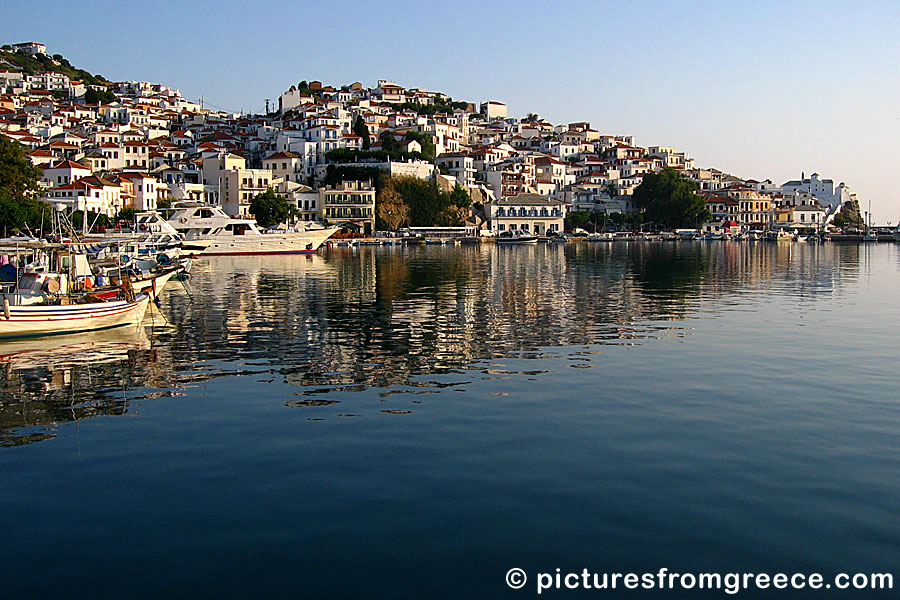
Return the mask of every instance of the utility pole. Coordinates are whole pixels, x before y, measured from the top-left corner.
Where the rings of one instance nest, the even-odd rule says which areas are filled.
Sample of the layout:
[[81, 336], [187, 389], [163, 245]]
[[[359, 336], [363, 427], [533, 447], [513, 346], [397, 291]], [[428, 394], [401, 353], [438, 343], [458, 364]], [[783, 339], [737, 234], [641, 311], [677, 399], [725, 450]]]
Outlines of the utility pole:
[[265, 99], [266, 109], [266, 115], [268, 115], [270, 111], [269, 108], [270, 103], [270, 99], [268, 98]]

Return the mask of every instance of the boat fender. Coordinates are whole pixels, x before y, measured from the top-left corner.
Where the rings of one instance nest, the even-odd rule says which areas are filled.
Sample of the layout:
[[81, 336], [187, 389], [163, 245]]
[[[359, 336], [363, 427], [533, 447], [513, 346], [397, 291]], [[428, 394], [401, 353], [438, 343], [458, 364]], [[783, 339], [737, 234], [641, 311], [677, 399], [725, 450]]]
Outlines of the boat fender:
[[3, 305], [4, 315], [7, 320], [10, 319], [10, 306], [8, 298], [4, 297], [3, 301]]
[[50, 294], [54, 294], [58, 293], [60, 289], [60, 285], [58, 281], [54, 279], [47, 279], [44, 283], [42, 287], [45, 292]]
[[156, 260], [159, 265], [165, 266], [170, 264], [171, 260], [166, 254], [162, 253], [158, 255], [157, 254]]

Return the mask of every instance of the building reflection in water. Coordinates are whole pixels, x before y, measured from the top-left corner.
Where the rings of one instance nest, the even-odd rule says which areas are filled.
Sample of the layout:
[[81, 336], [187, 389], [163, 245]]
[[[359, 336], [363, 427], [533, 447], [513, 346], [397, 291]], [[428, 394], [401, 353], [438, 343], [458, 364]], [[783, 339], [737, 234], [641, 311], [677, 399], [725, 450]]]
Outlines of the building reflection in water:
[[419, 385], [415, 377], [459, 371], [485, 359], [544, 356], [553, 348], [601, 344], [636, 343], [647, 337], [687, 335], [678, 323], [703, 307], [736, 305], [748, 293], [771, 293], [794, 299], [834, 293], [859, 278], [864, 246], [712, 242], [588, 242], [578, 244], [499, 247], [493, 245], [336, 248], [311, 257], [222, 257], [196, 262], [190, 284], [170, 284], [163, 297], [163, 309], [146, 329], [115, 330], [77, 340], [69, 336], [19, 345], [0, 344], [3, 368], [0, 377], [0, 444], [19, 444], [52, 436], [54, 423], [127, 412], [130, 399], [165, 394], [216, 376], [239, 376], [249, 370], [268, 369], [311, 397], [307, 402], [321, 402], [325, 391]]

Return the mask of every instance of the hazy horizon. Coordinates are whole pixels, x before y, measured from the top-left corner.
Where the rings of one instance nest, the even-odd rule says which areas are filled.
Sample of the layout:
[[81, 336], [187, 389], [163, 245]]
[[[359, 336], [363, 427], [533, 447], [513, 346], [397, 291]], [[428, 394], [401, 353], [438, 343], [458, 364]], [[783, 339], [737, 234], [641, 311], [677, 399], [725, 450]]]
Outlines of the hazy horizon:
[[694, 157], [698, 166], [714, 167], [744, 178], [771, 179], [777, 184], [815, 172], [838, 183], [846, 181], [866, 211], [870, 200], [876, 223], [900, 222], [900, 192], [890, 178], [898, 173], [896, 149], [900, 133], [900, 83], [894, 75], [900, 70], [900, 3], [875, 2], [863, 5], [810, 3], [787, 6], [775, 3], [740, 6], [574, 2], [549, 6], [533, 2], [459, 3], [431, 7], [417, 2], [366, 4], [356, 2], [308, 3], [273, 2], [250, 9], [234, 1], [182, 3], [160, 2], [142, 6], [98, 1], [87, 8], [54, 0], [35, 5], [13, 0], [0, 30], [2, 44], [38, 40], [79, 67], [115, 80], [145, 80], [178, 88], [189, 100], [204, 97], [207, 106], [235, 112], [262, 112], [267, 97], [276, 105], [279, 94], [303, 79], [334, 85], [390, 79], [403, 86], [442, 91], [457, 100], [506, 102], [512, 117], [534, 112], [554, 123], [587, 121], [604, 133], [634, 135], [639, 146], [672, 145]]

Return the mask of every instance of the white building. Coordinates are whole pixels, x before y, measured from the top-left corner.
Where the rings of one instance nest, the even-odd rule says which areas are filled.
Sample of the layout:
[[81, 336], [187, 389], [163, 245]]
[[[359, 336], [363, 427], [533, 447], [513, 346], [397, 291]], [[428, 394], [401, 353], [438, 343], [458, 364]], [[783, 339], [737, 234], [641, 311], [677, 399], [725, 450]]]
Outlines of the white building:
[[566, 206], [563, 202], [548, 198], [538, 194], [524, 193], [513, 197], [496, 200], [487, 205], [489, 219], [491, 231], [497, 234], [507, 231], [519, 231], [535, 235], [546, 235], [552, 233], [561, 233], [564, 229], [564, 222], [566, 211]]
[[850, 201], [850, 192], [849, 187], [842, 182], [835, 188], [833, 180], [829, 179], [821, 179], [818, 173], [813, 173], [809, 178], [805, 178], [802, 174], [800, 180], [792, 180], [784, 183], [781, 187], [783, 193], [787, 194], [793, 192], [808, 192], [817, 198], [822, 206], [835, 207], [840, 207], [845, 202]]
[[507, 119], [507, 107], [504, 103], [493, 101], [486, 101], [480, 105], [480, 111], [488, 120], [501, 119]]
[[31, 41], [33, 42], [25, 42], [12, 45], [12, 51], [30, 56], [34, 56], [38, 54], [42, 54], [46, 55], [47, 51], [46, 45], [41, 43]]

